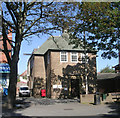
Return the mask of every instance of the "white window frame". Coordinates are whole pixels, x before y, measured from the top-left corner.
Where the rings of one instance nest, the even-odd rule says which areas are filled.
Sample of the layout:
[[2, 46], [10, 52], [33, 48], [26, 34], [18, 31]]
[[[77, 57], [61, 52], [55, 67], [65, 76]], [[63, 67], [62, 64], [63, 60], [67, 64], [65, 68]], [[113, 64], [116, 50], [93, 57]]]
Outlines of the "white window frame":
[[[70, 54], [71, 58], [71, 62], [76, 63], [78, 62], [78, 52], [71, 52]], [[72, 60], [72, 56], [74, 56], [72, 55], [77, 56], [77, 60], [75, 61]], [[76, 54], [75, 55], [75, 53], [76, 53]]]
[[[83, 53], [81, 53], [81, 60], [84, 55], [85, 57], [85, 54]], [[82, 59], [81, 62], [81, 63], [85, 63]], [[86, 56], [88, 56], [88, 53], [86, 53]], [[88, 63], [88, 58], [86, 62]]]
[[[68, 62], [68, 52], [64, 51], [61, 51], [60, 53], [60, 62]], [[65, 54], [66, 56], [66, 61], [61, 60], [62, 59], [61, 56], [62, 56], [62, 52], [63, 52], [67, 53]]]

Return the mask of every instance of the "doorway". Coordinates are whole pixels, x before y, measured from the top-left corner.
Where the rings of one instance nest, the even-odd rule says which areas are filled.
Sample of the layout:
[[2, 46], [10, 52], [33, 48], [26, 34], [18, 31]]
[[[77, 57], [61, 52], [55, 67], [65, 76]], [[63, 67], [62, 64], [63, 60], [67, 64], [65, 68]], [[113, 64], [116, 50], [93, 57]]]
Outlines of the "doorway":
[[79, 79], [71, 79], [71, 97], [73, 98], [77, 97], [78, 98], [80, 97], [79, 93], [80, 95], [79, 88]]

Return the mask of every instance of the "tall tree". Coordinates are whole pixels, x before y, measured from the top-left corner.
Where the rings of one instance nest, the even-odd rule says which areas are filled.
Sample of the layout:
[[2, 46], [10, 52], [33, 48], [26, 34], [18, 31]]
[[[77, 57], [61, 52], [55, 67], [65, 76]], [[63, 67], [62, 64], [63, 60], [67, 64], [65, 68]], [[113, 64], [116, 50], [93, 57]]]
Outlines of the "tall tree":
[[[29, 37], [35, 35], [40, 36], [41, 33], [45, 33], [50, 34], [55, 30], [58, 30], [59, 27], [54, 25], [54, 27], [50, 21], [51, 18], [53, 18], [52, 20], [54, 21], [54, 17], [57, 17], [57, 14], [61, 14], [60, 9], [58, 10], [60, 3], [47, 2], [43, 3], [45, 2], [3, 2], [2, 7], [2, 32], [3, 40], [2, 38], [4, 50], [3, 51], [5, 54], [7, 58], [8, 62], [10, 66], [10, 75], [8, 93], [8, 107], [12, 109], [15, 103], [16, 95], [16, 87], [17, 79], [18, 67], [19, 55], [21, 46], [21, 42], [24, 40], [28, 40]], [[11, 39], [10, 41], [7, 35], [7, 30], [15, 34], [15, 38], [11, 41]], [[9, 52], [7, 45], [7, 42], [11, 45], [12, 49], [12, 54], [10, 57]], [[65, 3], [63, 4], [61, 4], [61, 8], [64, 7]]]
[[76, 45], [77, 46], [81, 44], [81, 47], [84, 39], [84, 35], [85, 33], [86, 45], [86, 46], [97, 48], [98, 50], [102, 50], [105, 52], [101, 55], [105, 58], [106, 58], [110, 59], [112, 57], [117, 57], [117, 51], [119, 48], [118, 42], [120, 38], [120, 2], [114, 3], [106, 2], [100, 3], [102, 2], [81, 2], [83, 3], [79, 3], [76, 12], [77, 12], [75, 18], [74, 23], [75, 21], [74, 25], [71, 26], [69, 30], [71, 33], [72, 38], [71, 43], [75, 43]]

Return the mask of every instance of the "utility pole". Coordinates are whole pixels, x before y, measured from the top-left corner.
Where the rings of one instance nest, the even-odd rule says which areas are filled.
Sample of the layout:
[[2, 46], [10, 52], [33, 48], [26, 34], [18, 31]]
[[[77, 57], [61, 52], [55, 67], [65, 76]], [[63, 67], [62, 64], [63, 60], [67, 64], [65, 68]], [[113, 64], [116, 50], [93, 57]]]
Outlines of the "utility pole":
[[120, 38], [118, 41], [118, 52], [119, 64], [120, 66]]
[[84, 71], [85, 80], [85, 84], [86, 94], [88, 94], [88, 86], [87, 73], [87, 60], [86, 47], [86, 43], [85, 34], [85, 30], [84, 33], [84, 57], [85, 55], [84, 59], [85, 63], [84, 65], [85, 73]]
[[118, 67], [118, 73], [120, 73], [120, 38], [118, 41], [118, 60], [119, 58]]

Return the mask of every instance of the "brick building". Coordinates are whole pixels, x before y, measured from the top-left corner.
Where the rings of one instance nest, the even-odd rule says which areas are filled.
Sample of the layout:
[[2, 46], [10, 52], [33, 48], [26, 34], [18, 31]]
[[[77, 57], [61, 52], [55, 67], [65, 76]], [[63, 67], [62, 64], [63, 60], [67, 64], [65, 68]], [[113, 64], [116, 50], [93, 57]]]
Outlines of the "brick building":
[[[84, 76], [85, 75], [84, 68], [84, 60], [81, 59], [84, 58], [84, 51], [82, 47], [73, 48], [74, 45], [69, 45], [69, 36], [65, 33], [64, 33], [60, 36], [51, 37], [39, 48], [34, 50], [31, 56], [28, 61], [27, 71], [27, 75], [29, 79], [29, 80], [28, 84], [31, 90], [33, 90], [33, 95], [36, 96], [40, 96], [40, 93], [41, 89], [46, 89], [46, 96], [50, 98], [73, 98], [77, 97], [79, 98], [80, 93], [85, 93], [85, 84], [86, 84]], [[88, 58], [87, 61], [87, 73], [88, 89], [88, 93], [92, 93], [95, 91], [96, 71], [96, 51], [90, 50], [88, 48], [87, 53]]]
[[[2, 36], [0, 36], [0, 86], [4, 87], [8, 87], [9, 83], [9, 79], [10, 67], [9, 67], [7, 59], [5, 55], [2, 50], [4, 49], [3, 46]], [[8, 49], [10, 53], [9, 53], [11, 57], [11, 47], [9, 43], [7, 42]], [[9, 40], [12, 40], [12, 33], [10, 32], [8, 32], [8, 36]]]
[[116, 92], [120, 92], [120, 73], [98, 73], [97, 78], [97, 83], [96, 81], [97, 85], [97, 88], [100, 93], [109, 93]]

